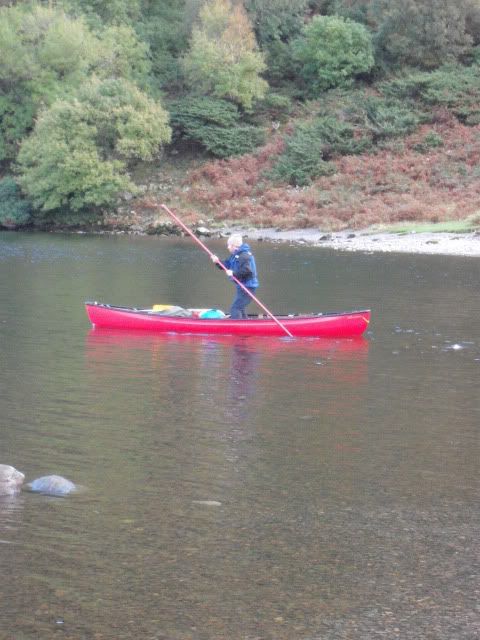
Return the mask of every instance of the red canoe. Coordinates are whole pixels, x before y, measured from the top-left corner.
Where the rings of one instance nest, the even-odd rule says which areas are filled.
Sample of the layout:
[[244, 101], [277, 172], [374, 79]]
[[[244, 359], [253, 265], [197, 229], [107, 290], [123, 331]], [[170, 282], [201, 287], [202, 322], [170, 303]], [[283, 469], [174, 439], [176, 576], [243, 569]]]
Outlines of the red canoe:
[[[234, 320], [227, 317], [222, 319], [170, 316], [156, 313], [152, 310], [118, 307], [96, 302], [85, 302], [86, 310], [90, 321], [94, 327], [103, 327], [115, 329], [144, 330], [155, 332], [167, 332], [197, 334], [212, 334], [254, 336], [285, 336], [286, 334], [279, 325], [267, 316], [250, 316], [248, 320]], [[289, 330], [293, 337], [310, 337], [349, 338], [361, 335], [368, 327], [370, 320], [370, 310], [348, 312], [301, 315], [277, 316], [278, 320]]]

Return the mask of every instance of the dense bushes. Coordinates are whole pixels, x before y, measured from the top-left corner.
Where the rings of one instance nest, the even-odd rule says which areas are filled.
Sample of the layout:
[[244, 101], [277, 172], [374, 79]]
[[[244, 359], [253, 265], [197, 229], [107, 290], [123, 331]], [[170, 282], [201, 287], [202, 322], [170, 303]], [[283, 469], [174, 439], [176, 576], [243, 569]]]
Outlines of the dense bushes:
[[300, 66], [300, 72], [303, 78], [307, 94], [314, 95], [329, 89], [350, 84], [355, 76], [367, 72], [373, 67], [374, 61], [371, 37], [366, 28], [361, 24], [336, 16], [316, 16], [306, 25], [303, 35], [294, 44], [294, 54]]
[[233, 104], [225, 101], [212, 98], [201, 98], [191, 97], [170, 105], [171, 122], [173, 130], [174, 140], [183, 139], [195, 142], [214, 155], [221, 158], [249, 153], [255, 148], [264, 142], [264, 134], [262, 129], [241, 122], [241, 115], [237, 107]]
[[430, 108], [435, 107], [443, 107], [452, 112], [460, 121], [470, 125], [480, 124], [480, 65], [475, 64], [469, 67], [453, 66], [445, 66], [433, 72], [414, 72], [384, 84], [382, 89], [385, 94], [401, 100], [417, 101]]
[[286, 138], [285, 148], [270, 173], [270, 177], [300, 186], [308, 184], [315, 178], [321, 175], [327, 175], [333, 172], [333, 167], [328, 161], [341, 155], [352, 155], [368, 151], [374, 151], [382, 142], [395, 137], [408, 135], [419, 124], [419, 117], [413, 110], [396, 99], [377, 96], [369, 96], [360, 91], [348, 93], [343, 95], [344, 99], [340, 106], [333, 104], [324, 105], [322, 111], [329, 114], [318, 117], [311, 122], [297, 126], [292, 134]]
[[427, 220], [433, 222], [462, 219], [475, 214], [478, 221], [480, 146], [480, 132], [478, 128], [465, 126], [452, 117], [445, 117], [441, 123], [420, 125], [417, 131], [402, 139], [399, 145], [376, 147], [376, 152], [371, 154], [340, 156], [330, 162], [337, 173], [316, 178], [311, 185], [299, 189], [273, 185], [262, 177], [275, 157], [281, 153], [283, 146], [279, 136], [275, 141], [251, 156], [211, 162], [185, 176], [189, 209], [200, 207], [204, 215], [213, 214], [217, 220], [237, 221], [241, 224], [254, 223], [258, 225], [288, 228], [313, 227], [324, 229], [360, 228], [379, 223], [386, 224], [409, 220]]
[[368, 4], [372, 21], [376, 26], [375, 40], [377, 51], [377, 58], [384, 64], [397, 67], [411, 65], [426, 69], [435, 69], [445, 62], [462, 60], [468, 53], [472, 46], [473, 38], [469, 31], [469, 26], [472, 22], [471, 15], [476, 0], [393, 0], [377, 0]]
[[315, 135], [315, 125], [298, 125], [292, 135], [285, 140], [285, 149], [276, 162], [268, 175], [274, 180], [280, 180], [295, 186], [303, 186], [310, 183], [312, 179], [322, 175], [328, 175], [334, 172], [334, 167], [324, 159], [324, 141]]
[[381, 97], [372, 96], [360, 101], [356, 111], [363, 115], [364, 126], [367, 135], [371, 136], [372, 142], [375, 145], [384, 140], [395, 137], [404, 136], [413, 131], [419, 122], [419, 117], [411, 108], [394, 99], [385, 99]]
[[20, 190], [15, 180], [9, 176], [0, 180], [0, 227], [13, 228], [27, 225], [31, 220], [31, 206], [26, 200], [22, 198]]
[[58, 101], [38, 118], [33, 134], [23, 142], [18, 158], [21, 174], [19, 182], [37, 208], [46, 211], [63, 207], [75, 211], [87, 207], [99, 207], [113, 204], [121, 190], [135, 191], [135, 187], [128, 175], [128, 163], [135, 159], [153, 160], [161, 144], [170, 141], [170, 130], [167, 124], [167, 114], [159, 105], [148, 98], [133, 85], [125, 81], [118, 80], [102, 81], [94, 79], [69, 100]]
[[334, 166], [328, 161], [339, 155], [359, 153], [368, 147], [368, 140], [364, 138], [356, 138], [353, 126], [330, 116], [325, 116], [297, 126], [292, 134], [285, 140], [285, 148], [269, 174], [271, 178], [281, 180], [297, 186], [304, 186], [320, 175], [328, 175], [334, 172]]

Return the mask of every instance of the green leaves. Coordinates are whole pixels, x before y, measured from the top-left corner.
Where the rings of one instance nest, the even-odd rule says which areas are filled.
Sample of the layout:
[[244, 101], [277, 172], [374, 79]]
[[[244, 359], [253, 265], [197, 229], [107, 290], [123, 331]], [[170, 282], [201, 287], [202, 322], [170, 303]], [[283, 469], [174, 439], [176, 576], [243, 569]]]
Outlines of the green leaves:
[[248, 153], [264, 142], [264, 132], [256, 126], [241, 124], [239, 110], [235, 105], [225, 101], [212, 98], [198, 98], [190, 96], [170, 106], [171, 114], [171, 122], [176, 139], [184, 138], [198, 143], [215, 156], [220, 157], [227, 157]]
[[247, 109], [251, 108], [254, 100], [263, 97], [268, 85], [260, 76], [266, 67], [261, 53], [256, 50], [255, 38], [246, 14], [240, 5], [232, 6], [230, 0], [213, 0], [205, 4], [200, 14], [200, 24], [193, 30], [190, 49], [184, 58], [184, 68], [187, 80], [193, 91], [214, 96], [218, 98], [228, 98]]
[[0, 180], [0, 227], [15, 228], [19, 226], [23, 226], [29, 223], [31, 219], [31, 208], [30, 203], [23, 199], [19, 188], [15, 180], [9, 176]]
[[434, 69], [440, 66], [446, 61], [460, 60], [470, 49], [472, 44], [472, 37], [468, 31], [472, 23], [471, 17], [475, 7], [471, 0], [410, 0], [377, 0], [373, 5], [378, 28], [375, 38], [376, 48], [379, 56], [383, 62], [392, 65], [412, 65], [427, 69]]
[[367, 72], [372, 68], [374, 63], [373, 48], [370, 35], [364, 26], [349, 20], [334, 16], [316, 16], [305, 27], [303, 37], [297, 39], [293, 46], [296, 59], [300, 65], [301, 73], [306, 84], [307, 94], [312, 95], [335, 87], [348, 85], [356, 75]]
[[123, 80], [102, 81], [94, 79], [78, 92], [77, 96], [65, 101], [58, 101], [39, 117], [33, 133], [22, 145], [19, 157], [20, 183], [36, 207], [45, 211], [63, 207], [78, 210], [87, 207], [99, 207], [113, 203], [121, 190], [136, 191], [135, 187], [127, 173], [128, 162], [135, 159], [151, 160], [162, 145], [170, 140], [170, 129], [167, 123], [167, 115], [160, 105], [148, 98], [133, 85]]
[[147, 86], [150, 69], [146, 44], [140, 42], [130, 26], [110, 26], [97, 35], [91, 31], [82, 18], [71, 18], [58, 9], [36, 5], [20, 5], [0, 8], [0, 116], [0, 160], [15, 158], [19, 142], [29, 131], [39, 108], [49, 106], [57, 99], [64, 99], [72, 94], [94, 74], [102, 78], [123, 78], [136, 82], [143, 87]]
[[334, 167], [329, 161], [334, 155], [349, 154], [360, 152], [364, 147], [363, 141], [354, 139], [354, 128], [348, 124], [339, 122], [334, 118], [326, 116], [318, 118], [308, 123], [300, 124], [290, 136], [285, 140], [285, 149], [274, 166], [270, 174], [272, 178], [285, 181], [295, 186], [306, 186], [315, 178], [322, 175], [328, 175], [334, 172]]
[[382, 87], [382, 91], [388, 96], [392, 96], [399, 100], [414, 100], [430, 108], [435, 107], [442, 107], [448, 109], [462, 122], [469, 125], [477, 125], [480, 121], [480, 108], [479, 104], [480, 84], [480, 65], [475, 64], [469, 67], [463, 67], [459, 65], [446, 65], [432, 72], [414, 72], [386, 83]]

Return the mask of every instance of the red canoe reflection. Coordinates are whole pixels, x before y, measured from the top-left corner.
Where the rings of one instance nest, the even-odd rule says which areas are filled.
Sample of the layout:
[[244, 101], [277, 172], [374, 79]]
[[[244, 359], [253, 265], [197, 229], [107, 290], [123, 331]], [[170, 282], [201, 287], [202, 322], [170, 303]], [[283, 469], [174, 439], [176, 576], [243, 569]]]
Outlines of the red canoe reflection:
[[218, 349], [222, 357], [229, 358], [240, 352], [255, 355], [258, 362], [278, 357], [289, 357], [314, 358], [318, 364], [326, 364], [321, 375], [339, 382], [355, 384], [367, 379], [369, 341], [363, 337], [349, 339], [317, 338], [296, 340], [288, 338], [268, 337], [250, 337], [179, 334], [153, 334], [142, 331], [132, 331], [94, 328], [89, 331], [86, 338], [86, 356], [89, 364], [96, 367], [109, 367], [115, 362], [124, 361], [135, 354], [139, 355], [146, 354], [152, 359], [152, 364], [162, 366], [166, 357], [171, 359], [181, 355], [182, 359], [190, 359], [192, 367], [201, 367], [204, 354]]

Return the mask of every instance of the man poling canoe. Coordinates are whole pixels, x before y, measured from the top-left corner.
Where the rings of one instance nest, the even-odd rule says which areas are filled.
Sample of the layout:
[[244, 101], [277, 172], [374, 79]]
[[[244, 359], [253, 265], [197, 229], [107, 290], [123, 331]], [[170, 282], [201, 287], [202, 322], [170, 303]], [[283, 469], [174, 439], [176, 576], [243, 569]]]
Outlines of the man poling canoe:
[[[226, 269], [226, 273], [232, 280], [233, 277], [244, 285], [243, 287], [236, 283], [236, 294], [230, 309], [230, 317], [233, 319], [248, 318], [247, 314], [245, 310], [248, 304], [252, 301], [252, 297], [259, 285], [255, 259], [248, 244], [244, 243], [241, 234], [234, 234], [229, 237], [227, 247], [231, 255], [222, 262], [216, 255], [211, 254], [211, 260], [220, 268], [220, 261]], [[245, 287], [249, 292], [244, 291]]]
[[[217, 265], [226, 272], [232, 272], [227, 274], [244, 292], [254, 300], [283, 331], [287, 335], [290, 337], [294, 337], [284, 324], [279, 321], [266, 307], [241, 281], [237, 279], [233, 273], [233, 270], [227, 268], [218, 258]], [[194, 234], [192, 230], [187, 227], [165, 204], [160, 205], [177, 223], [182, 229], [188, 233], [192, 238], [212, 259], [213, 254], [198, 237]]]

